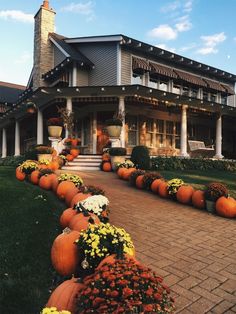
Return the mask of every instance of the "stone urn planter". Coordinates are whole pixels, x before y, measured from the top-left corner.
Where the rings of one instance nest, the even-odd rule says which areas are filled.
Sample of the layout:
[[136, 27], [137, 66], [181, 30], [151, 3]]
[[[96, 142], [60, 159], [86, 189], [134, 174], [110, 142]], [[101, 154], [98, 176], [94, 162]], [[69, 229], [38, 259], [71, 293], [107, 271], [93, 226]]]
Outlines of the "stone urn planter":
[[117, 169], [117, 163], [123, 163], [125, 162], [126, 154], [126, 149], [122, 147], [113, 147], [109, 149], [110, 159], [111, 157], [111, 163], [113, 171], [116, 171]]
[[38, 161], [48, 160], [50, 163], [52, 160], [52, 154], [37, 154]]
[[48, 133], [50, 137], [52, 137], [59, 138], [61, 136], [62, 130], [62, 126], [48, 126]]
[[119, 138], [120, 136], [122, 127], [119, 125], [110, 125], [106, 127], [107, 129], [108, 135], [111, 137], [115, 138]]
[[115, 171], [117, 170], [117, 163], [124, 163], [125, 161], [125, 156], [110, 156], [111, 160], [112, 170]]

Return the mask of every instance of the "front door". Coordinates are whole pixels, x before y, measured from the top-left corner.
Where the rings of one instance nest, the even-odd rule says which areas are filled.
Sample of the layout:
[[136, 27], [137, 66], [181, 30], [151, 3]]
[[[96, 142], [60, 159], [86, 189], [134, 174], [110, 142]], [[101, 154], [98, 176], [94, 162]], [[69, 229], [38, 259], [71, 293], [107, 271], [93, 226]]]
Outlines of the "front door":
[[102, 154], [104, 148], [108, 147], [109, 141], [109, 137], [108, 135], [104, 124], [98, 124], [97, 127], [97, 154]]

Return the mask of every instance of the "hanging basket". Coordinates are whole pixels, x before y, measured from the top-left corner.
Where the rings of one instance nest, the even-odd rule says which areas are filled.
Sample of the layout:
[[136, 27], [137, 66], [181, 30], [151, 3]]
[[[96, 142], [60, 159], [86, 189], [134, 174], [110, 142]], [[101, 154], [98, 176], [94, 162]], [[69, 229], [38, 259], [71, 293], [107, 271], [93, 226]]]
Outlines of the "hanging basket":
[[32, 102], [28, 102], [26, 105], [26, 112], [30, 114], [32, 114], [36, 113], [37, 109], [36, 105]]

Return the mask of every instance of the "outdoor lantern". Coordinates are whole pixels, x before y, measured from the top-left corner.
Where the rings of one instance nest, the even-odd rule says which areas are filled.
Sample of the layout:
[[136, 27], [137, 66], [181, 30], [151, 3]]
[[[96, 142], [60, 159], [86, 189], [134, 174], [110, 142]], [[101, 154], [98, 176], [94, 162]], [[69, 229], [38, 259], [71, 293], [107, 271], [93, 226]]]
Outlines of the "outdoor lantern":
[[35, 104], [36, 103], [31, 102], [27, 102], [26, 105], [26, 112], [30, 114], [34, 114], [37, 110], [37, 108]]

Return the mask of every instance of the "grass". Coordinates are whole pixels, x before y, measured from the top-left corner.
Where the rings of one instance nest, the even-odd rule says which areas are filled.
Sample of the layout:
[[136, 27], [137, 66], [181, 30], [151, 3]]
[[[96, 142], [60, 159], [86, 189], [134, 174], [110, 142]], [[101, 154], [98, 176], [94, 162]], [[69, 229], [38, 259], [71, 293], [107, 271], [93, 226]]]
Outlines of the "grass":
[[229, 195], [235, 198], [236, 198], [236, 174], [231, 172], [211, 170], [207, 171], [187, 170], [189, 171], [160, 171], [162, 175], [163, 175], [165, 179], [170, 180], [168, 179], [178, 178], [182, 179], [185, 183], [190, 183], [193, 187], [198, 188], [204, 188], [204, 184], [205, 185], [210, 182], [220, 182], [226, 185], [229, 190]]
[[1, 201], [0, 214], [0, 241], [1, 245], [0, 256], [0, 313], [29, 314], [34, 314], [39, 313], [47, 301], [55, 272], [51, 266], [50, 255], [50, 251], [53, 240], [60, 233], [59, 226], [59, 216], [61, 212], [65, 207], [52, 193], [41, 190], [38, 186], [34, 186], [27, 182], [20, 182], [15, 179], [15, 169], [8, 167], [0, 167], [0, 197]]

